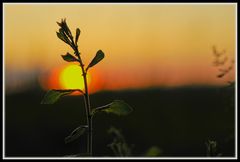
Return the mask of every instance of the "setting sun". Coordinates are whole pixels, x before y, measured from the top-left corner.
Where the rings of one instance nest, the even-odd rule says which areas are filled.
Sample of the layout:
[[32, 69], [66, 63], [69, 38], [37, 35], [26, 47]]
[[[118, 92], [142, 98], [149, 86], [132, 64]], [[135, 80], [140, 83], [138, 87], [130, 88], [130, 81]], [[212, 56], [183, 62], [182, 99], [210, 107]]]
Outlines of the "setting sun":
[[[82, 72], [80, 66], [76, 65], [67, 65], [61, 72], [59, 78], [61, 86], [65, 89], [79, 89], [83, 90], [84, 88], [84, 84], [82, 74], [81, 76]], [[87, 77], [88, 85], [90, 82], [90, 76], [88, 73]]]
[[[43, 74], [39, 76], [39, 82], [41, 86], [44, 90], [55, 89], [79, 89], [84, 90], [84, 85], [81, 68], [78, 65], [74, 64], [70, 64], [66, 65], [63, 65], [57, 66], [54, 68], [52, 68], [48, 74]], [[104, 81], [102, 77], [104, 75], [99, 72], [99, 71], [91, 69], [92, 70], [87, 73], [87, 78], [89, 93], [97, 92], [98, 91], [104, 88]], [[91, 77], [94, 76], [94, 79]], [[80, 94], [78, 93], [73, 93], [76, 94]]]

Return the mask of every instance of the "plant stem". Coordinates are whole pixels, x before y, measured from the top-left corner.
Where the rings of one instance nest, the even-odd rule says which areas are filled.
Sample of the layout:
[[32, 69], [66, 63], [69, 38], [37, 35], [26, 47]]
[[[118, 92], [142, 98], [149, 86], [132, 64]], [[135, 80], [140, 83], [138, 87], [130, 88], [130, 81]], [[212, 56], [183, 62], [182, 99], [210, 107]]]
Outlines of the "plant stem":
[[85, 90], [84, 97], [85, 104], [86, 114], [88, 129], [88, 137], [87, 148], [87, 152], [91, 157], [92, 155], [92, 117], [90, 104], [90, 100], [88, 90], [87, 79], [86, 75], [87, 77], [87, 72], [85, 71], [84, 66], [80, 57], [80, 54], [77, 47], [76, 48], [75, 53], [76, 51], [79, 60], [80, 66], [82, 70], [82, 74], [84, 81], [84, 86]]
[[90, 106], [90, 101], [88, 91], [87, 81], [86, 76], [86, 72], [83, 76], [84, 80], [85, 92], [85, 96], [87, 108], [87, 113], [88, 111], [87, 115], [88, 114], [87, 119], [88, 123], [87, 121], [88, 125], [88, 145], [87, 149], [90, 156], [92, 156], [92, 116]]

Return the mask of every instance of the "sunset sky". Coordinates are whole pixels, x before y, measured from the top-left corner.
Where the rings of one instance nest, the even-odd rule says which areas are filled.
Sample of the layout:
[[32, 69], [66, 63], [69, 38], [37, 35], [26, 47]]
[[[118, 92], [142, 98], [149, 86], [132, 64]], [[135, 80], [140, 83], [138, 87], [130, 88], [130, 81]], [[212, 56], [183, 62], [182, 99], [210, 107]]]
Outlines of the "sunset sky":
[[95, 85], [94, 89], [121, 89], [154, 87], [158, 86], [162, 87], [166, 86], [171, 87], [189, 85], [210, 85], [223, 84], [230, 80], [234, 80], [234, 70], [224, 78], [215, 78], [218, 73], [218, 68], [213, 66], [214, 57], [212, 47], [214, 44], [219, 51], [226, 50], [226, 54], [230, 60], [235, 58], [236, 54], [236, 4], [5, 4], [3, 13], [4, 23], [4, 32], [5, 82], [7, 87], [16, 87], [24, 84], [28, 84], [28, 80], [37, 77], [40, 84], [48, 84], [46, 82], [52, 78], [59, 78], [55, 71], [61, 69], [68, 64], [60, 56], [72, 51], [66, 44], [57, 38], [56, 32], [59, 28], [56, 22], [60, 22], [62, 18], [66, 18], [68, 25], [74, 34], [77, 27], [81, 30], [79, 41], [79, 48], [85, 64], [89, 63], [99, 49], [105, 53], [105, 58], [97, 65], [90, 70], [91, 83]]

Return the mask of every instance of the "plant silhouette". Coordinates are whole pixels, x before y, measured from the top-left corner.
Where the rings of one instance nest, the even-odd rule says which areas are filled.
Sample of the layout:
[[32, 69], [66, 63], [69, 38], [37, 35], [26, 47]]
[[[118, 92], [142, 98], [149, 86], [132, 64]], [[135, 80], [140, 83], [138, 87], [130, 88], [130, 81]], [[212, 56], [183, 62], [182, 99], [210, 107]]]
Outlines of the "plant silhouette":
[[80, 55], [82, 55], [79, 51], [78, 47], [78, 43], [79, 37], [81, 32], [79, 28], [76, 29], [76, 33], [74, 37], [66, 22], [66, 19], [62, 19], [61, 22], [57, 22], [60, 28], [58, 32], [56, 32], [58, 38], [64, 42], [72, 48], [74, 54], [70, 54], [69, 52], [62, 56], [63, 59], [68, 62], [78, 62], [82, 72], [82, 76], [84, 81], [84, 90], [78, 89], [53, 89], [48, 91], [45, 95], [41, 103], [44, 104], [52, 104], [56, 102], [62, 97], [70, 94], [77, 91], [83, 94], [85, 104], [86, 118], [87, 124], [81, 125], [72, 131], [69, 136], [65, 137], [65, 143], [71, 142], [77, 139], [82, 136], [86, 131], [87, 135], [87, 152], [83, 155], [93, 156], [92, 148], [93, 144], [93, 127], [92, 122], [93, 116], [99, 112], [113, 113], [120, 116], [127, 115], [133, 110], [128, 104], [121, 100], [115, 100], [111, 103], [101, 107], [93, 108], [91, 107], [89, 94], [88, 87], [87, 78], [88, 70], [100, 62], [105, 56], [104, 52], [101, 50], [97, 51], [95, 56], [86, 68]]
[[[216, 76], [219, 78], [221, 78], [228, 74], [233, 68], [234, 67], [234, 63], [235, 63], [234, 59], [230, 60], [229, 59], [226, 55], [225, 57], [226, 51], [227, 50], [224, 50], [220, 52], [217, 50], [216, 46], [214, 46], [212, 47], [214, 58], [215, 56], [215, 60], [213, 61], [213, 65], [217, 67], [219, 67], [219, 74]], [[229, 65], [226, 64], [228, 63]]]
[[[217, 46], [213, 46], [212, 49], [214, 58], [213, 65], [217, 67], [218, 67], [218, 73], [216, 77], [220, 79], [225, 77], [233, 70], [235, 62], [234, 59], [229, 59], [226, 55], [226, 50], [219, 51], [216, 47]], [[224, 115], [225, 119], [226, 122], [230, 122], [228, 117], [226, 116], [230, 116], [234, 115], [234, 104], [235, 94], [233, 93], [235, 88], [235, 83], [234, 79], [233, 81], [228, 80], [228, 84], [222, 88], [220, 88], [220, 91], [219, 91], [223, 100], [222, 103], [225, 107], [225, 116]], [[209, 139], [205, 142], [206, 146], [206, 155], [211, 157], [222, 156], [222, 153], [219, 153], [218, 149], [218, 145], [216, 140], [211, 140]], [[234, 127], [233, 127], [231, 128], [230, 129], [230, 133], [226, 139], [233, 139], [234, 137]]]

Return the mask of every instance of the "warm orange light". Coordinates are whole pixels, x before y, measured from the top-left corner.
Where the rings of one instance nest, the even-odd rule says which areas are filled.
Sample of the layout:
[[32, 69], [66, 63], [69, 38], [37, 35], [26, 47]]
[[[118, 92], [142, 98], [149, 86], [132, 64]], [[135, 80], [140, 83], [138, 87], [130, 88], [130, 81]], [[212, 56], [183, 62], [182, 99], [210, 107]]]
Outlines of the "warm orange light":
[[[59, 66], [52, 69], [50, 73], [48, 74], [44, 74], [39, 77], [39, 81], [41, 86], [44, 90], [55, 89], [80, 89], [84, 91], [84, 83], [82, 75], [82, 71], [79, 65], [73, 64], [67, 65]], [[95, 69], [90, 69], [87, 74], [88, 90], [89, 93], [91, 94], [104, 89], [105, 85], [104, 79], [103, 78], [104, 74], [101, 72]], [[81, 93], [77, 92], [76, 93], [72, 93], [72, 95], [78, 95]]]
[[[75, 65], [69, 65], [64, 68], [61, 72], [59, 78], [61, 87], [63, 87], [63, 89], [79, 89], [84, 90], [84, 81], [82, 75], [82, 71], [80, 66], [73, 64]], [[90, 75], [88, 72], [87, 79], [88, 85], [90, 82]]]

